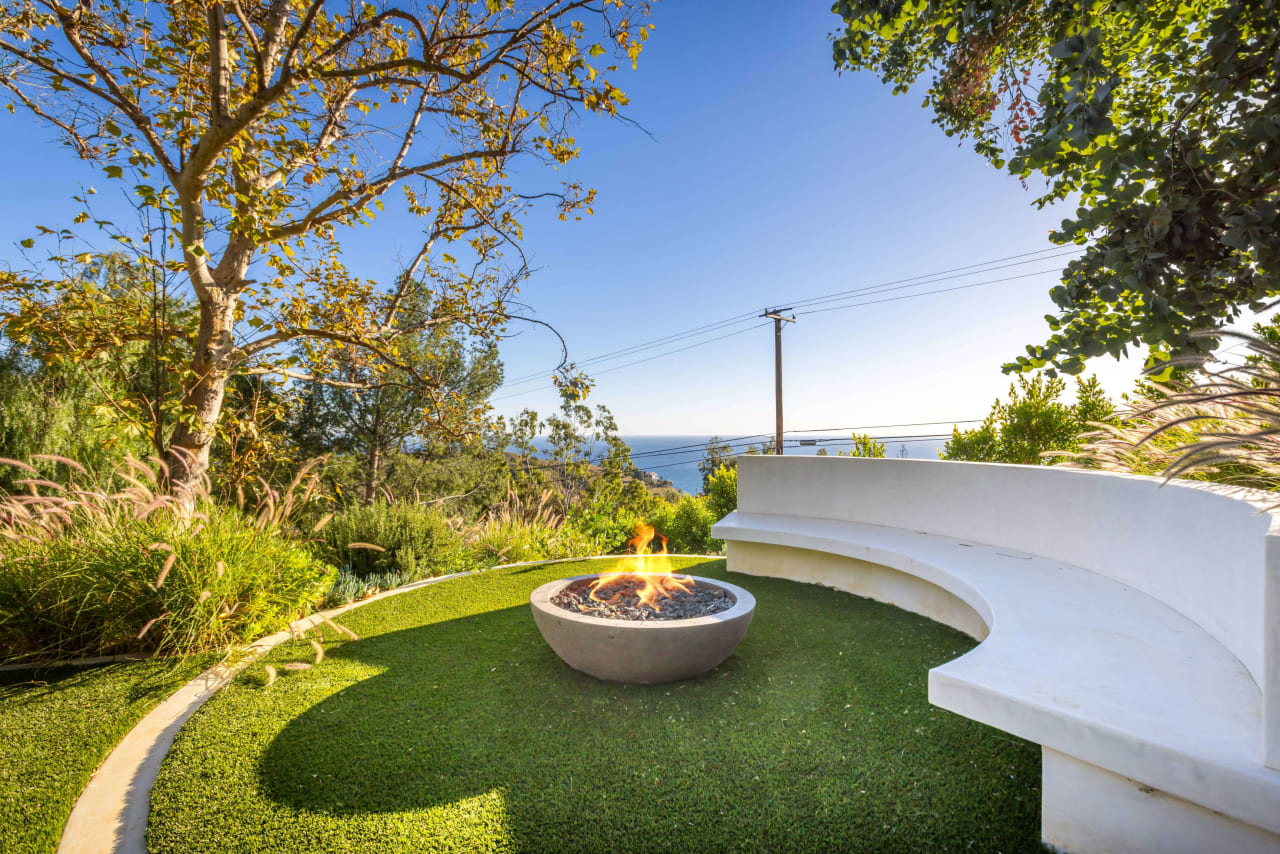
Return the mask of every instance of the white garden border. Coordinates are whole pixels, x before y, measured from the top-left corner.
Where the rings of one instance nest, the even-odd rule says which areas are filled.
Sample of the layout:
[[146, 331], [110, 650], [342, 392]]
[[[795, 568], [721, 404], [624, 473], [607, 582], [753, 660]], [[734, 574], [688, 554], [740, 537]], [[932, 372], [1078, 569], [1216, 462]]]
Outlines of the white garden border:
[[[287, 639], [358, 607], [437, 583], [499, 569], [591, 560], [619, 559], [621, 555], [596, 555], [518, 562], [421, 580], [294, 621], [289, 629], [255, 641], [230, 660], [217, 665], [194, 678], [151, 710], [124, 736], [92, 776], [72, 808], [56, 850], [58, 854], [146, 854], [146, 831], [150, 808], [150, 795], [162, 762], [182, 725], [194, 712], [237, 675]], [[722, 555], [671, 554], [667, 557], [724, 559]]]

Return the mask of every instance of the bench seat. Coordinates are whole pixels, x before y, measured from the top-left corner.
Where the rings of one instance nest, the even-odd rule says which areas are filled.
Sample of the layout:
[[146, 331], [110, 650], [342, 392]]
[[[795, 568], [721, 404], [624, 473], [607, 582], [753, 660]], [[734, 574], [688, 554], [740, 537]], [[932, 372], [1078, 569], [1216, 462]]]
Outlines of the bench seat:
[[[729, 542], [730, 570], [753, 573], [749, 550], [733, 551], [740, 543], [804, 550], [885, 567], [940, 588], [974, 611], [971, 619], [957, 625], [983, 642], [965, 655], [929, 671], [929, 702], [1268, 832], [1280, 834], [1280, 772], [1263, 765], [1263, 698], [1256, 682], [1241, 661], [1199, 625], [1146, 593], [1087, 569], [1020, 551], [913, 530], [847, 521], [736, 511], [714, 526], [713, 535]], [[892, 602], [893, 597], [858, 579], [858, 564], [828, 567], [805, 579]], [[777, 574], [764, 567], [757, 574]]]

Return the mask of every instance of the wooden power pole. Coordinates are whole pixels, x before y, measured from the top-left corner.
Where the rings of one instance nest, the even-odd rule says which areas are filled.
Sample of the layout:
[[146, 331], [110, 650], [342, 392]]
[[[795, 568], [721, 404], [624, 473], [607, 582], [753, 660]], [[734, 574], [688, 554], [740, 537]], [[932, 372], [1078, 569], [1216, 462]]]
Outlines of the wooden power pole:
[[774, 320], [775, 341], [775, 395], [776, 427], [775, 454], [783, 455], [783, 436], [784, 432], [783, 409], [782, 361], [782, 323], [787, 322], [795, 323], [795, 316], [787, 317], [781, 313], [790, 310], [790, 308], [782, 308], [770, 309], [766, 308], [761, 316]]

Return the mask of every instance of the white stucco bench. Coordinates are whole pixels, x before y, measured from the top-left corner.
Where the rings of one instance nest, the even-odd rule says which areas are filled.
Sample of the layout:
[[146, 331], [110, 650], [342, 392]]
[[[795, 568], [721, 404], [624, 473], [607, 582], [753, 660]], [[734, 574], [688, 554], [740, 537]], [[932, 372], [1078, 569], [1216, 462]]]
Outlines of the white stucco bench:
[[982, 641], [974, 650], [929, 672], [930, 702], [1043, 746], [1042, 837], [1064, 851], [1280, 851], [1280, 543], [1270, 515], [1258, 512], [1255, 494], [1105, 474], [1030, 467], [900, 460], [752, 456], [739, 458], [739, 509], [714, 526], [714, 535], [727, 541], [729, 570], [814, 582], [885, 601], [944, 622]]

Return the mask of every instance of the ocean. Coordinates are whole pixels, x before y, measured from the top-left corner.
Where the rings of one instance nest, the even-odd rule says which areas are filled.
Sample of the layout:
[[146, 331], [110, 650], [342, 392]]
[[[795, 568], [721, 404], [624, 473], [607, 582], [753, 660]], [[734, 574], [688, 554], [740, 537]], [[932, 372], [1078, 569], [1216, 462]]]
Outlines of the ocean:
[[[709, 435], [621, 435], [630, 448], [633, 460], [638, 468], [672, 482], [674, 488], [694, 495], [701, 491], [701, 477], [697, 465], [704, 455], [706, 445], [713, 437]], [[815, 434], [811, 435], [786, 435], [784, 451], [789, 455], [815, 455], [821, 447], [832, 455], [852, 445], [848, 435]], [[884, 440], [887, 456], [937, 460], [939, 451], [946, 442], [946, 438], [904, 438], [899, 441], [887, 436]], [[753, 444], [759, 445], [768, 439], [761, 437], [743, 437], [733, 434], [724, 434], [719, 438], [731, 444], [736, 452], [745, 452]], [[536, 445], [542, 447], [542, 442], [537, 440]]]

